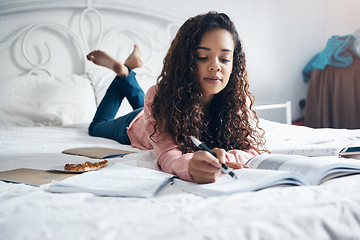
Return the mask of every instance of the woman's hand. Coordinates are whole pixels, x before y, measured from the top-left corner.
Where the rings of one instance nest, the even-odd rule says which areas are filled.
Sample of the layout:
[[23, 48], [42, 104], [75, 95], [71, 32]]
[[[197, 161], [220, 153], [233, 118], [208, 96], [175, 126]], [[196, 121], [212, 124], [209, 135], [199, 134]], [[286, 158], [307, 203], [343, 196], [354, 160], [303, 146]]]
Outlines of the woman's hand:
[[226, 153], [224, 149], [215, 148], [211, 150], [215, 153], [217, 157], [215, 157], [207, 151], [202, 151], [200, 150], [194, 153], [193, 157], [189, 160], [189, 167], [190, 173], [196, 183], [208, 183], [215, 182], [219, 176], [221, 172], [221, 163], [225, 163], [226, 159], [224, 154]]
[[233, 169], [237, 169], [250, 168], [250, 167], [244, 164], [243, 164], [236, 162], [226, 162], [227, 166]]

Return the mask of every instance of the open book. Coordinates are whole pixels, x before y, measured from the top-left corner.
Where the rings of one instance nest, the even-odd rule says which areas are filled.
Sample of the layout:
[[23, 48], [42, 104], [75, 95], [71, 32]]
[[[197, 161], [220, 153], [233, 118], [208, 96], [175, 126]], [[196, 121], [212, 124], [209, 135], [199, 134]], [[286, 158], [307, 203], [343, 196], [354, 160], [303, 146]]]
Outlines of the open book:
[[317, 185], [334, 178], [351, 174], [360, 173], [360, 162], [357, 160], [327, 156], [323, 157], [309, 157], [292, 155], [270, 154], [263, 154], [250, 159], [247, 164], [251, 169], [245, 169], [233, 170], [238, 177], [238, 181], [227, 175], [222, 175], [215, 183], [205, 184], [199, 184], [183, 181], [179, 179], [174, 179], [174, 186], [184, 190], [204, 196], [212, 196], [233, 194], [238, 192], [253, 191], [271, 187], [287, 185], [292, 186]]
[[125, 155], [130, 153], [134, 153], [135, 152], [118, 149], [107, 148], [95, 146], [93, 147], [82, 147], [67, 149], [62, 151], [62, 153], [67, 154], [85, 156], [85, 157], [101, 159], [117, 157], [121, 157]]

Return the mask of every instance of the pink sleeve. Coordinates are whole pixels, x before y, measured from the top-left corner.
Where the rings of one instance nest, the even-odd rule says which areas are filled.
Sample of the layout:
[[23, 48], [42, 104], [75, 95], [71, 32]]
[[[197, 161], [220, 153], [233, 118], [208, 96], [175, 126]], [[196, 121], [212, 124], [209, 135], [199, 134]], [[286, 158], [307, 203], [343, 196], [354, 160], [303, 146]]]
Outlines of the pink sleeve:
[[[191, 153], [183, 154], [175, 143], [173, 138], [169, 135], [163, 136], [165, 135], [156, 136], [154, 135], [150, 141], [154, 151], [158, 158], [157, 162], [162, 171], [175, 175], [184, 180], [189, 181], [193, 181], [189, 171], [188, 161], [192, 158], [193, 154]], [[156, 86], [152, 86], [148, 91], [145, 97], [145, 103], [144, 114], [146, 119], [145, 126], [145, 133], [149, 136], [153, 133], [154, 129], [155, 121], [151, 116], [151, 106], [156, 90]]]

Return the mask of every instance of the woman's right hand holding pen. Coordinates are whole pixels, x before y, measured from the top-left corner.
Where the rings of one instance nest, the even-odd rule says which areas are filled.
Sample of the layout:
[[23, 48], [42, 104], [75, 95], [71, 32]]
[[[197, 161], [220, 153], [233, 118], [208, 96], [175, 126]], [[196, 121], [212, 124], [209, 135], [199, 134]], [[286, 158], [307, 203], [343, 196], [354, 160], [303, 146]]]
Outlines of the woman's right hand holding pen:
[[200, 150], [195, 152], [193, 156], [189, 162], [189, 167], [190, 173], [193, 178], [194, 182], [199, 183], [208, 183], [215, 182], [222, 172], [220, 168], [221, 168], [221, 164], [226, 162], [226, 154], [225, 149], [215, 148], [211, 150], [216, 154], [217, 157], [213, 156], [210, 152]]

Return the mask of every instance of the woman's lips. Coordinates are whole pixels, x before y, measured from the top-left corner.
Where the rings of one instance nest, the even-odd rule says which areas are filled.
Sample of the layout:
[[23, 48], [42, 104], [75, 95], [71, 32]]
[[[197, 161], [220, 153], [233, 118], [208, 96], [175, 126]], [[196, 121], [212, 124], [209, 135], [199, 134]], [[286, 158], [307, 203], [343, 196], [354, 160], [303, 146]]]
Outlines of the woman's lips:
[[221, 78], [217, 76], [211, 76], [209, 77], [205, 77], [204, 80], [211, 83], [216, 83], [222, 80], [221, 79]]

